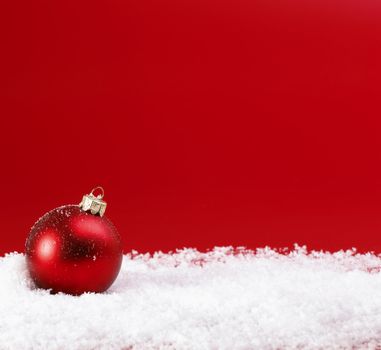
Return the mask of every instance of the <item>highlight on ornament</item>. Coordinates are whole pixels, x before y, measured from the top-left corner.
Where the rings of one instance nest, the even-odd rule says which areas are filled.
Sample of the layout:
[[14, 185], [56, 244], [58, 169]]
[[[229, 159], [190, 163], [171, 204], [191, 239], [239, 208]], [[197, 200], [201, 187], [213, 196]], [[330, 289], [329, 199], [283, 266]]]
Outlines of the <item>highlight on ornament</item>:
[[60, 292], [77, 295], [87, 292], [104, 292], [110, 287], [117, 277], [122, 263], [122, 248], [121, 237], [113, 224], [105, 215], [107, 204], [103, 199], [105, 194], [103, 188], [98, 185], [90, 193], [84, 195], [79, 205], [72, 204], [59, 207], [48, 212], [39, 219], [32, 228], [26, 241], [26, 262], [29, 273], [36, 286], [40, 288], [49, 289], [54, 293]]

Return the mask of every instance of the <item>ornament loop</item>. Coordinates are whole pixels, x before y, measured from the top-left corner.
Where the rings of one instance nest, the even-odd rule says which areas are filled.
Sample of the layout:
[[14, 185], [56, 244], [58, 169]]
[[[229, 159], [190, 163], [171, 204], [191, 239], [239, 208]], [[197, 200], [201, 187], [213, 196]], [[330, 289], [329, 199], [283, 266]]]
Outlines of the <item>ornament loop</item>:
[[[103, 216], [105, 212], [107, 204], [103, 199], [104, 195], [104, 191], [103, 187], [99, 186], [98, 186], [94, 188], [93, 189], [90, 194], [84, 195], [80, 204], [79, 205], [80, 208], [85, 211], [89, 211], [94, 215], [98, 215]], [[101, 193], [96, 196], [93, 193], [99, 190]]]
[[[94, 188], [93, 188], [91, 192], [89, 193], [91, 194], [98, 198], [103, 199], [104, 195], [104, 191], [103, 187], [99, 186], [98, 186]], [[97, 195], [97, 196], [93, 193], [97, 190], [100, 190], [101, 192], [102, 193]]]

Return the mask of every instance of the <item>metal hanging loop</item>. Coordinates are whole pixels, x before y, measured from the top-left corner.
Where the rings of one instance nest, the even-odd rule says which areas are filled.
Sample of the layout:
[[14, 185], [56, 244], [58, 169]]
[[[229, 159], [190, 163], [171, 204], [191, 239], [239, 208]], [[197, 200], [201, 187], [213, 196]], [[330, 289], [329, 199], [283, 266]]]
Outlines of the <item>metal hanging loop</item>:
[[[105, 193], [103, 187], [101, 186], [96, 186], [95, 189], [94, 187], [90, 193], [91, 194], [98, 198], [103, 199]], [[99, 190], [101, 191], [101, 194], [98, 194], [97, 196], [93, 193], [96, 191]]]
[[[102, 217], [104, 215], [106, 208], [107, 204], [103, 199], [104, 195], [104, 191], [103, 187], [99, 186], [93, 188], [90, 194], [84, 195], [81, 202], [79, 206], [83, 211], [88, 212], [89, 212], [94, 215], [98, 215]], [[95, 197], [94, 193], [99, 190], [101, 193], [96, 196]]]

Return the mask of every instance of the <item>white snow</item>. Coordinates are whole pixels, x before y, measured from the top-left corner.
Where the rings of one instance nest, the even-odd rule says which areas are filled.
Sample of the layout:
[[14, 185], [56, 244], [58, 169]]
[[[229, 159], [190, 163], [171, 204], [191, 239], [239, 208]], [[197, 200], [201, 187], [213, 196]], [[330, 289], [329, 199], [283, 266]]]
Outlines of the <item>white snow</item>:
[[27, 274], [23, 255], [15, 253], [0, 259], [0, 350], [45, 349], [56, 350], [123, 349], [333, 349], [365, 348], [374, 349], [381, 344], [381, 257], [371, 254], [358, 254], [354, 251], [332, 253], [314, 252], [307, 253], [305, 248], [296, 247], [294, 251], [281, 254], [268, 248], [252, 251], [227, 248], [217, 248], [206, 254], [188, 248], [171, 254], [140, 255], [135, 252], [125, 256], [121, 272], [117, 280], [106, 294], [87, 294], [77, 297], [62, 294], [52, 295], [47, 291], [35, 289]]

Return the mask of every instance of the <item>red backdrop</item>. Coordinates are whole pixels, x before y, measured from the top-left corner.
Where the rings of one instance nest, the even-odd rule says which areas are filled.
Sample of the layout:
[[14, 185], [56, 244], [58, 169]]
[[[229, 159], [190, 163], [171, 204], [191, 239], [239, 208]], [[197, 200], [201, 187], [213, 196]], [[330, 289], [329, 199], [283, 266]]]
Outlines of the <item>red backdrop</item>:
[[186, 246], [204, 249], [219, 245], [271, 246], [276, 247], [292, 246], [296, 242], [315, 249], [357, 248], [381, 252], [381, 169], [380, 162], [381, 4], [375, 0], [198, 0], [18, 1], [1, 2], [1, 117], [0, 140], [1, 164], [1, 253], [24, 249], [25, 238], [35, 220], [45, 212], [59, 205], [78, 202], [94, 185], [103, 184], [109, 205], [108, 214], [122, 233], [125, 251], [136, 249], [140, 251], [169, 250]]

